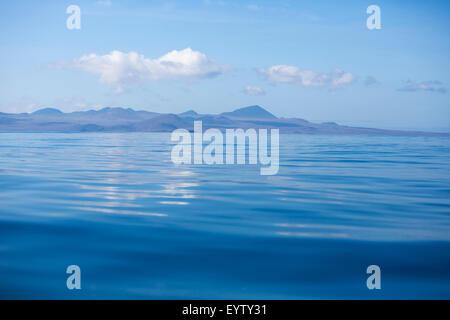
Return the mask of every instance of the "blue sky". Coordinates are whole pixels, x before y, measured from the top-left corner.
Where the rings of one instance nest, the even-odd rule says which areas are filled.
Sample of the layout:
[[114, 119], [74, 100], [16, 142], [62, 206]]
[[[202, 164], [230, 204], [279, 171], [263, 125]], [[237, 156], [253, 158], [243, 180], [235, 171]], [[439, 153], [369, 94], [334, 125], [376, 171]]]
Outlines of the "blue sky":
[[[131, 107], [135, 109], [177, 113], [192, 109], [202, 113], [218, 113], [249, 105], [259, 104], [278, 116], [303, 118], [313, 121], [335, 121], [342, 124], [397, 129], [450, 130], [449, 22], [450, 5], [448, 1], [286, 1], [207, 0], [177, 1], [121, 1], [117, 0], [89, 1], [19, 1], [0, 2], [0, 42], [1, 50], [0, 69], [0, 112], [30, 112], [43, 107], [55, 107], [65, 111], [96, 109], [108, 106]], [[374, 3], [381, 8], [381, 30], [369, 30], [366, 26], [366, 8]], [[81, 30], [69, 30], [66, 26], [68, 5], [78, 5], [81, 10]]]

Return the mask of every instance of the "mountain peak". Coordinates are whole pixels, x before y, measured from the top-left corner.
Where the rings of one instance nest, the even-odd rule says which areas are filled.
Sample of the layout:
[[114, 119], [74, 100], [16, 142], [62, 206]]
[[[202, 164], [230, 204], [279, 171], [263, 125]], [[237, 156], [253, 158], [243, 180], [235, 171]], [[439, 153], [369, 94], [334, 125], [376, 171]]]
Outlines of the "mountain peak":
[[60, 115], [63, 113], [59, 110], [54, 108], [44, 108], [39, 110], [38, 110], [32, 113], [34, 115], [44, 115], [48, 116], [53, 115]]
[[255, 106], [250, 106], [234, 110], [233, 112], [226, 112], [221, 114], [221, 115], [234, 118], [255, 119], [277, 119], [277, 117], [263, 108], [257, 105], [253, 105]]
[[191, 109], [192, 110], [185, 111], [187, 112], [180, 113], [181, 116], [197, 116], [198, 114], [197, 112]]

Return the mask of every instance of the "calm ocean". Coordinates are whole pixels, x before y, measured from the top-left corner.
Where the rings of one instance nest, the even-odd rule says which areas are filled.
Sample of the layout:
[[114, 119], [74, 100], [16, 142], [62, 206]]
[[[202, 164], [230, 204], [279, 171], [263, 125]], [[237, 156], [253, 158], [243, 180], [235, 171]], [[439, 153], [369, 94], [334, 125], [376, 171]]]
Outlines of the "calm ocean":
[[[0, 133], [0, 298], [123, 299], [309, 299], [450, 298], [450, 137], [340, 136], [280, 135], [280, 174], [273, 176], [261, 176], [258, 166], [248, 165], [215, 166], [175, 165], [170, 161], [170, 134], [141, 133], [107, 134]], [[68, 265], [79, 265], [82, 273], [82, 290], [69, 291], [66, 286]], [[368, 265], [380, 265], [382, 290], [368, 290], [366, 286]]]

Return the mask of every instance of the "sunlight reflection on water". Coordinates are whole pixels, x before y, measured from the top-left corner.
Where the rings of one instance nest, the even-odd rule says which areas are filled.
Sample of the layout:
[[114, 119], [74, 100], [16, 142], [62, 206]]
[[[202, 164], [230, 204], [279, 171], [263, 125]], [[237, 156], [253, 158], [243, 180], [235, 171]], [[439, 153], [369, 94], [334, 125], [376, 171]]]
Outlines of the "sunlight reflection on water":
[[[45, 297], [72, 298], [60, 285], [59, 271], [75, 261], [90, 275], [90, 282], [80, 297], [93, 298], [318, 298], [371, 297], [364, 287], [364, 266], [378, 262], [390, 273], [382, 297], [415, 297], [419, 291], [430, 297], [450, 297], [450, 142], [448, 138], [284, 135], [280, 137], [280, 170], [278, 176], [260, 176], [258, 166], [176, 166], [170, 162], [170, 143], [168, 134], [0, 134], [0, 297]], [[417, 290], [403, 290], [405, 276], [418, 285]], [[321, 279], [324, 274], [335, 274], [337, 279]], [[396, 273], [403, 268], [409, 271], [403, 275]]]

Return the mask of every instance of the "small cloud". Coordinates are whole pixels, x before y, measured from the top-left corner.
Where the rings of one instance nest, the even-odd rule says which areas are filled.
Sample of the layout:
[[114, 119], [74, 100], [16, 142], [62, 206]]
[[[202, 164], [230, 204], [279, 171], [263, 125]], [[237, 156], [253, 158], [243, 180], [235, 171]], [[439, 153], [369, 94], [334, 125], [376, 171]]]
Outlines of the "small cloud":
[[435, 80], [416, 82], [409, 80], [407, 81], [406, 81], [404, 86], [398, 89], [398, 91], [409, 92], [427, 91], [430, 92], [442, 93], [443, 94], [447, 92], [447, 90], [443, 85], [441, 81]]
[[113, 3], [109, 0], [98, 0], [100, 1], [96, 1], [96, 5], [106, 7], [110, 7], [112, 4]]
[[107, 95], [112, 96], [116, 96], [131, 92], [131, 91], [129, 87], [125, 87], [121, 85], [116, 85], [112, 90], [111, 89]]
[[248, 85], [243, 90], [245, 94], [252, 96], [261, 96], [266, 94], [265, 90], [259, 87]]
[[259, 69], [258, 72], [267, 80], [276, 83], [298, 83], [304, 87], [327, 87], [331, 89], [338, 88], [356, 81], [356, 76], [349, 72], [346, 72], [340, 69], [336, 69], [329, 73], [323, 73], [311, 70], [307, 70], [301, 69], [295, 66], [281, 65], [277, 65], [266, 69]]
[[364, 85], [367, 87], [373, 86], [379, 84], [378, 80], [374, 77], [369, 75], [368, 77], [367, 75], [364, 81]]

